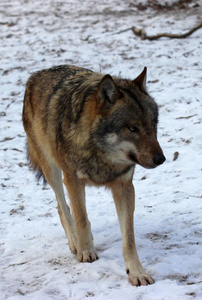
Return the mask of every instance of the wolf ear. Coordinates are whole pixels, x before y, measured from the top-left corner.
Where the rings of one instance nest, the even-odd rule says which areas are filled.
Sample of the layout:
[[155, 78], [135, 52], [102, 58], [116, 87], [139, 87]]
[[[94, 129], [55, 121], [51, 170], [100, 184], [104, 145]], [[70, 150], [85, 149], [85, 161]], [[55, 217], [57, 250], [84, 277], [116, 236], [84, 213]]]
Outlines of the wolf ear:
[[112, 104], [120, 97], [120, 93], [117, 86], [116, 85], [114, 81], [111, 76], [107, 74], [102, 79], [99, 84], [97, 92], [97, 99], [100, 101], [107, 101]]
[[132, 81], [139, 87], [140, 91], [145, 92], [146, 90], [146, 81], [147, 71], [147, 67], [144, 67], [144, 68], [141, 74], [134, 80]]

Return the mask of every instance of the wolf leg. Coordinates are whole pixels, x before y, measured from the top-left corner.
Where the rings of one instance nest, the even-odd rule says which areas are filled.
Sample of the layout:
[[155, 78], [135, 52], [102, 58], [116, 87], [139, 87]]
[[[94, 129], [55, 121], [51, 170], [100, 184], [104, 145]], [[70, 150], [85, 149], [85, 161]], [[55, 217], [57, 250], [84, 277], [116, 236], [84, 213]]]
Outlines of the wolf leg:
[[54, 191], [55, 193], [58, 205], [58, 212], [67, 237], [68, 239], [69, 246], [72, 253], [76, 253], [77, 249], [77, 245], [76, 236], [73, 219], [70, 212], [70, 209], [65, 200], [64, 189], [63, 190], [61, 171], [54, 163], [43, 159], [43, 163], [40, 164], [41, 167], [45, 177], [47, 181], [50, 185]]
[[69, 196], [71, 203], [71, 205], [75, 222], [77, 238], [77, 257], [78, 261], [83, 262], [91, 262], [95, 261], [98, 257], [94, 247], [93, 242], [90, 223], [88, 219], [86, 208], [85, 199], [85, 186], [84, 182], [79, 179], [75, 176], [71, 174], [64, 173], [64, 183], [66, 186]]
[[150, 275], [145, 272], [140, 262], [137, 252], [135, 243], [134, 228], [134, 221], [133, 214], [134, 216], [135, 199], [135, 195], [134, 188], [132, 182], [117, 182], [111, 185], [111, 186], [114, 199], [119, 220], [122, 235], [123, 243], [123, 256], [125, 261], [126, 271], [129, 276], [129, 279], [132, 285], [136, 286], [141, 285], [145, 285], [152, 284], [154, 281]]

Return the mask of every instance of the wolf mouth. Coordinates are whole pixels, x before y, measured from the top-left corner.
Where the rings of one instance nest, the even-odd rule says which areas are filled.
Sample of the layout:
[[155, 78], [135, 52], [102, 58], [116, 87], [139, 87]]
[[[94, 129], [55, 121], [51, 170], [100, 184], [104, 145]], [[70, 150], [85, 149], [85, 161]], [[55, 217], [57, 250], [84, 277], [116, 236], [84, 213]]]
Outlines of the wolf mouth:
[[131, 152], [130, 153], [129, 151], [128, 158], [135, 163], [139, 163], [138, 162], [137, 158], [135, 154]]

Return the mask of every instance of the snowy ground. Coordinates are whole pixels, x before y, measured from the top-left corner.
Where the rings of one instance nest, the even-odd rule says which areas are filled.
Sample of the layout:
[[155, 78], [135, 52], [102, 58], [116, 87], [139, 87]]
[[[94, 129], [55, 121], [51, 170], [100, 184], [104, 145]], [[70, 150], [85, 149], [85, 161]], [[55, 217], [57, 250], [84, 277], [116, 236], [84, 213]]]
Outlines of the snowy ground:
[[[201, 83], [202, 29], [196, 32], [188, 38], [176, 40], [162, 39], [155, 41], [142, 41], [133, 35], [132, 31], [119, 32], [133, 26], [142, 27], [150, 34], [164, 32], [183, 33], [200, 22], [201, 8], [198, 1], [192, 1], [186, 10], [156, 10], [148, 9], [138, 11], [134, 1], [108, 0], [100, 1], [56, 1], [0, 0], [0, 91], [0, 193], [1, 197], [0, 214], [0, 299], [59, 300], [76, 299], [172, 300], [201, 299], [201, 256], [200, 241], [202, 196], [201, 185], [202, 157], [202, 114]], [[167, 159], [163, 166], [151, 171], [137, 166], [134, 180], [136, 195], [135, 227], [138, 252], [144, 266], [156, 280], [154, 285], [138, 288], [131, 286], [125, 273], [121, 250], [122, 244], [118, 222], [111, 194], [103, 189], [88, 188], [87, 193], [87, 206], [97, 249], [100, 259], [92, 264], [79, 264], [74, 255], [70, 253], [65, 235], [57, 214], [56, 203], [52, 190], [36, 183], [34, 175], [28, 170], [25, 149], [25, 135], [21, 122], [22, 101], [26, 81], [33, 71], [59, 64], [73, 64], [116, 75], [133, 78], [139, 74], [144, 66], [148, 66], [148, 87], [151, 94], [156, 100], [160, 108], [159, 139]], [[175, 152], [179, 153], [177, 160], [172, 160]]]

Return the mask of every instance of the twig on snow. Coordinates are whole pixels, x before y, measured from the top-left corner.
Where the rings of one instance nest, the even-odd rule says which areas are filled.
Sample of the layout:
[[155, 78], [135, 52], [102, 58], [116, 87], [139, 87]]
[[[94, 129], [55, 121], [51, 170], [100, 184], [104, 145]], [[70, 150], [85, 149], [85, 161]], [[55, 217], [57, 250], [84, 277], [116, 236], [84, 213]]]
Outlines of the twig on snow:
[[197, 116], [197, 114], [193, 114], [195, 115], [184, 116], [175, 118], [178, 120], [179, 119], [187, 119], [191, 118], [195, 116]]
[[148, 39], [149, 40], [156, 40], [162, 37], [175, 38], [185, 38], [191, 35], [192, 34], [197, 30], [201, 28], [202, 28], [202, 23], [200, 23], [200, 24], [196, 26], [187, 32], [183, 34], [176, 34], [162, 33], [155, 35], [148, 36], [145, 31], [144, 29], [139, 29], [133, 26], [131, 29], [132, 29], [133, 33], [137, 36], [141, 37], [142, 40]]
[[176, 161], [177, 160], [179, 156], [179, 152], [177, 151], [176, 151], [173, 156], [173, 161]]

